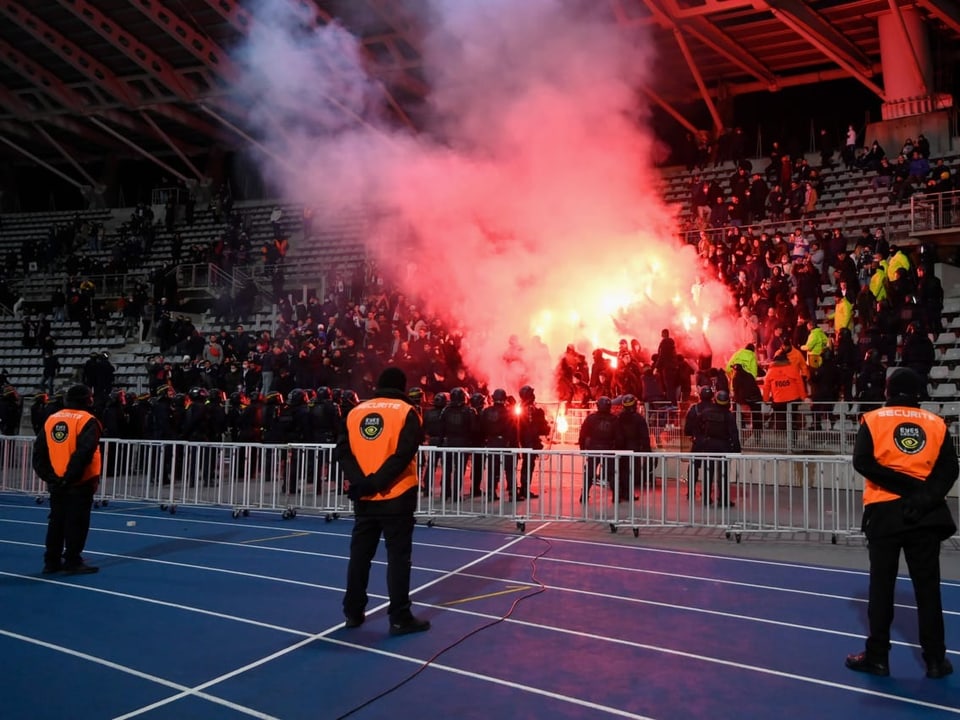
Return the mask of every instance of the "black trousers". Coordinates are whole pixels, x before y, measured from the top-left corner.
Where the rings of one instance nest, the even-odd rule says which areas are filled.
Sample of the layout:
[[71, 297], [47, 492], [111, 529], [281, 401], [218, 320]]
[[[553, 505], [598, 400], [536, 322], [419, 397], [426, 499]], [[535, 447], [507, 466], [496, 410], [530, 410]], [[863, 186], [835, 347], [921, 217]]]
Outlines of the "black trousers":
[[52, 490], [50, 494], [50, 510], [46, 536], [44, 562], [49, 566], [57, 566], [61, 564], [61, 556], [64, 566], [75, 566], [82, 562], [81, 554], [85, 546], [89, 529], [94, 490], [90, 487]]
[[356, 515], [352, 533], [347, 578], [347, 587], [342, 606], [346, 615], [355, 616], [363, 613], [368, 603], [367, 589], [372, 561], [376, 553], [381, 534], [384, 538], [387, 554], [387, 583], [389, 599], [388, 613], [392, 622], [402, 621], [409, 616], [411, 604], [409, 596], [412, 561], [412, 539], [415, 522], [413, 512], [393, 515]]
[[866, 642], [866, 653], [873, 658], [886, 660], [890, 646], [890, 629], [894, 616], [895, 589], [901, 549], [905, 558], [912, 583], [917, 607], [920, 645], [925, 659], [940, 660], [945, 656], [944, 624], [940, 586], [941, 577], [939, 560], [941, 543], [937, 532], [927, 529], [918, 529], [901, 535], [876, 539], [869, 542], [870, 573], [868, 614], [870, 634]]

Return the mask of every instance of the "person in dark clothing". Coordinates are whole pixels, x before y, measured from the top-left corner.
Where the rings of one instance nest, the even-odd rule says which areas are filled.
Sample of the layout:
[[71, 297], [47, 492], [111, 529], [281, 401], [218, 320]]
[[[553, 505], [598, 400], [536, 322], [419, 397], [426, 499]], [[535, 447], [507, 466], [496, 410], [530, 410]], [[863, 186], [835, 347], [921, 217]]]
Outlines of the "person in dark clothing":
[[48, 574], [62, 571], [69, 574], [86, 574], [98, 572], [99, 567], [86, 564], [81, 554], [88, 535], [93, 498], [99, 485], [101, 466], [100, 440], [101, 436], [101, 425], [91, 412], [93, 399], [90, 389], [83, 385], [75, 385], [66, 392], [66, 408], [54, 413], [47, 418], [34, 444], [32, 463], [35, 472], [48, 486], [50, 494], [50, 509], [46, 537], [43, 573]]
[[[441, 445], [443, 436], [443, 428], [440, 419], [448, 401], [447, 393], [439, 392], [433, 396], [432, 406], [423, 411], [423, 424], [424, 438], [423, 445], [427, 447], [437, 447]], [[437, 468], [442, 466], [442, 456], [432, 451], [427, 451], [421, 478], [421, 494], [428, 497], [432, 491]]]
[[49, 401], [49, 395], [43, 391], [35, 395], [33, 399], [34, 401], [31, 407], [31, 424], [34, 435], [38, 435], [41, 431], [46, 420], [53, 411]]
[[584, 484], [580, 502], [587, 502], [591, 486], [597, 482], [604, 484], [609, 488], [612, 500], [623, 502], [630, 498], [626, 478], [621, 477], [617, 479], [617, 459], [611, 454], [593, 454], [597, 451], [613, 451], [624, 445], [619, 424], [612, 413], [612, 402], [610, 397], [602, 396], [597, 399], [595, 412], [589, 414], [582, 423], [579, 435], [579, 448], [589, 454], [583, 458]]
[[[525, 385], [519, 391], [521, 409], [518, 419], [518, 440], [520, 447], [533, 450], [543, 450], [543, 436], [550, 433], [550, 426], [546, 419], [543, 409], [536, 405], [535, 392], [533, 386]], [[516, 499], [522, 501], [528, 498], [536, 499], [540, 496], [532, 490], [531, 485], [539, 455], [531, 452], [520, 452], [519, 482]]]
[[942, 542], [958, 530], [946, 499], [960, 471], [953, 439], [943, 418], [920, 408], [921, 379], [909, 368], [899, 368], [892, 373], [886, 386], [886, 406], [865, 414], [854, 445], [853, 466], [864, 478], [862, 530], [867, 537], [870, 565], [868, 604], [869, 633], [863, 652], [847, 656], [845, 663], [850, 670], [881, 676], [889, 675], [890, 628], [894, 615], [895, 592], [901, 551], [905, 557], [916, 599], [920, 642], [928, 679], [940, 679], [954, 672], [946, 656], [945, 635], [940, 586], [940, 548]]
[[389, 600], [390, 635], [401, 635], [429, 630], [430, 622], [413, 616], [409, 597], [414, 519], [419, 481], [416, 460], [423, 434], [419, 415], [406, 394], [406, 376], [398, 367], [388, 367], [378, 377], [374, 398], [353, 408], [347, 416], [346, 429], [336, 446], [336, 456], [349, 484], [348, 495], [354, 503], [355, 514], [343, 607], [346, 628], [359, 627], [365, 620], [365, 611], [368, 601], [367, 589], [371, 564], [382, 534], [385, 541], [387, 556], [387, 584]]
[[[712, 401], [704, 400], [704, 396], [710, 397], [709, 388], [701, 388], [701, 401], [688, 413], [685, 423], [685, 432], [693, 437], [692, 451], [696, 453], [740, 453], [741, 448], [736, 419], [729, 409], [730, 397], [728, 392], [724, 390], [717, 391]], [[729, 485], [727, 461], [725, 458], [713, 458], [700, 461], [704, 472], [702, 498], [703, 505], [710, 505], [712, 489], [716, 490], [715, 504], [720, 507], [734, 506], [729, 496]], [[696, 468], [693, 475], [696, 483]]]
[[762, 394], [756, 379], [753, 375], [745, 370], [741, 364], [733, 364], [733, 375], [730, 386], [734, 400], [739, 405], [741, 413], [741, 429], [750, 428], [754, 439], [758, 441], [762, 438], [763, 423], [762, 414]]
[[911, 369], [921, 378], [921, 399], [925, 400], [929, 398], [927, 388], [929, 374], [936, 361], [936, 352], [933, 343], [925, 332], [920, 331], [916, 323], [910, 323], [907, 327], [903, 339], [900, 365]]
[[621, 484], [626, 486], [628, 498], [631, 494], [634, 499], [638, 499], [642, 490], [652, 490], [654, 485], [653, 473], [658, 459], [645, 455], [652, 451], [649, 427], [643, 415], [638, 412], [638, 399], [632, 394], [626, 394], [620, 400], [622, 409], [617, 418], [621, 444], [619, 448], [634, 453], [633, 457], [622, 457], [620, 461], [620, 474]]
[[[441, 445], [446, 448], [466, 448], [472, 446], [477, 418], [476, 410], [466, 404], [466, 393], [463, 388], [457, 387], [451, 390], [449, 403], [443, 410], [440, 417]], [[444, 475], [442, 496], [444, 500], [453, 499], [460, 494], [469, 453], [460, 451], [444, 453]]]
[[878, 350], [872, 349], [867, 351], [856, 380], [856, 388], [857, 400], [870, 403], [875, 403], [883, 401], [885, 392], [886, 372], [886, 367], [881, 360]]
[[488, 499], [499, 500], [498, 487], [500, 481], [502, 468], [504, 489], [507, 497], [512, 499], [513, 491], [516, 482], [514, 449], [518, 447], [517, 426], [506, 405], [508, 395], [504, 389], [498, 388], [492, 392], [493, 403], [482, 411], [479, 424], [482, 431], [484, 446], [494, 450], [499, 449], [503, 452], [493, 454], [488, 458], [486, 491]]

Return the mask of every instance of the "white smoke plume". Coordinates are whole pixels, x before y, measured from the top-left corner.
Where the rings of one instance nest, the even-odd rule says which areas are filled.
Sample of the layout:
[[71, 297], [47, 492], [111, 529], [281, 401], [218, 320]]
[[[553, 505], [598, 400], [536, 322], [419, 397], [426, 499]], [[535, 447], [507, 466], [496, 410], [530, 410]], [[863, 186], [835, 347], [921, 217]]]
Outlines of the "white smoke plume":
[[509, 389], [531, 381], [545, 397], [553, 394], [553, 369], [568, 342], [587, 354], [595, 347], [616, 348], [619, 337], [638, 338], [643, 347], [655, 352], [662, 328], [671, 328], [675, 336], [689, 330], [688, 350], [698, 352], [706, 328], [718, 365], [734, 348], [730, 294], [717, 280], [699, 277], [695, 251], [677, 241], [672, 211], [658, 197], [652, 159], [658, 144], [647, 126], [640, 90], [655, 67], [650, 42], [617, 26], [606, 3], [565, 0], [428, 0], [423, 17], [422, 61], [430, 90], [415, 133], [383, 118], [383, 88], [365, 72], [360, 43], [339, 24], [313, 27], [310, 14], [296, 0], [267, 0], [254, 13], [258, 21], [241, 53], [250, 76], [243, 89], [257, 98], [259, 137], [282, 162], [268, 161], [267, 172], [290, 200], [311, 202], [334, 218], [343, 208], [363, 206], [382, 220], [371, 234], [369, 248], [410, 295], [464, 330], [464, 359], [477, 374]]

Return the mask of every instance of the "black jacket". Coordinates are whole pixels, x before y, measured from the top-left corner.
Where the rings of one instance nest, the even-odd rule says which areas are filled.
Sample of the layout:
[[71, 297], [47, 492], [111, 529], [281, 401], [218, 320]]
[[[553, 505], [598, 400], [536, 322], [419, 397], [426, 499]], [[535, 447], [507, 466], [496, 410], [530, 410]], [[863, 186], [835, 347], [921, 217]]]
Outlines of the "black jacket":
[[[899, 499], [867, 505], [864, 510], [861, 528], [868, 540], [895, 535], [919, 529], [935, 529], [943, 540], [953, 535], [957, 528], [945, 498], [956, 480], [960, 467], [952, 438], [948, 432], [945, 437], [937, 460], [925, 482], [882, 466], [875, 460], [873, 439], [866, 424], [861, 424], [855, 443], [853, 454], [853, 465], [855, 470], [886, 490], [899, 495]], [[887, 405], [917, 407], [916, 403], [893, 399]]]

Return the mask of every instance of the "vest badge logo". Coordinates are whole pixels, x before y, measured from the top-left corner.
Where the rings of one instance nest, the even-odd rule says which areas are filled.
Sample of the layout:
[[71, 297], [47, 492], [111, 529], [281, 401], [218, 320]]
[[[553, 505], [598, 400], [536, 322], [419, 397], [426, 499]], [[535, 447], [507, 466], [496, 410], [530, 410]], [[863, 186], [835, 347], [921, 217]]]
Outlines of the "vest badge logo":
[[367, 440], [375, 440], [381, 435], [384, 429], [384, 421], [382, 416], [377, 413], [370, 413], [362, 418], [360, 422], [360, 432], [362, 437]]
[[910, 455], [918, 453], [925, 447], [927, 440], [925, 432], [921, 426], [913, 423], [902, 423], [895, 428], [893, 435], [894, 444], [902, 452]]
[[68, 426], [66, 422], [58, 421], [52, 429], [51, 434], [53, 440], [58, 443], [63, 443], [67, 438], [69, 434]]

